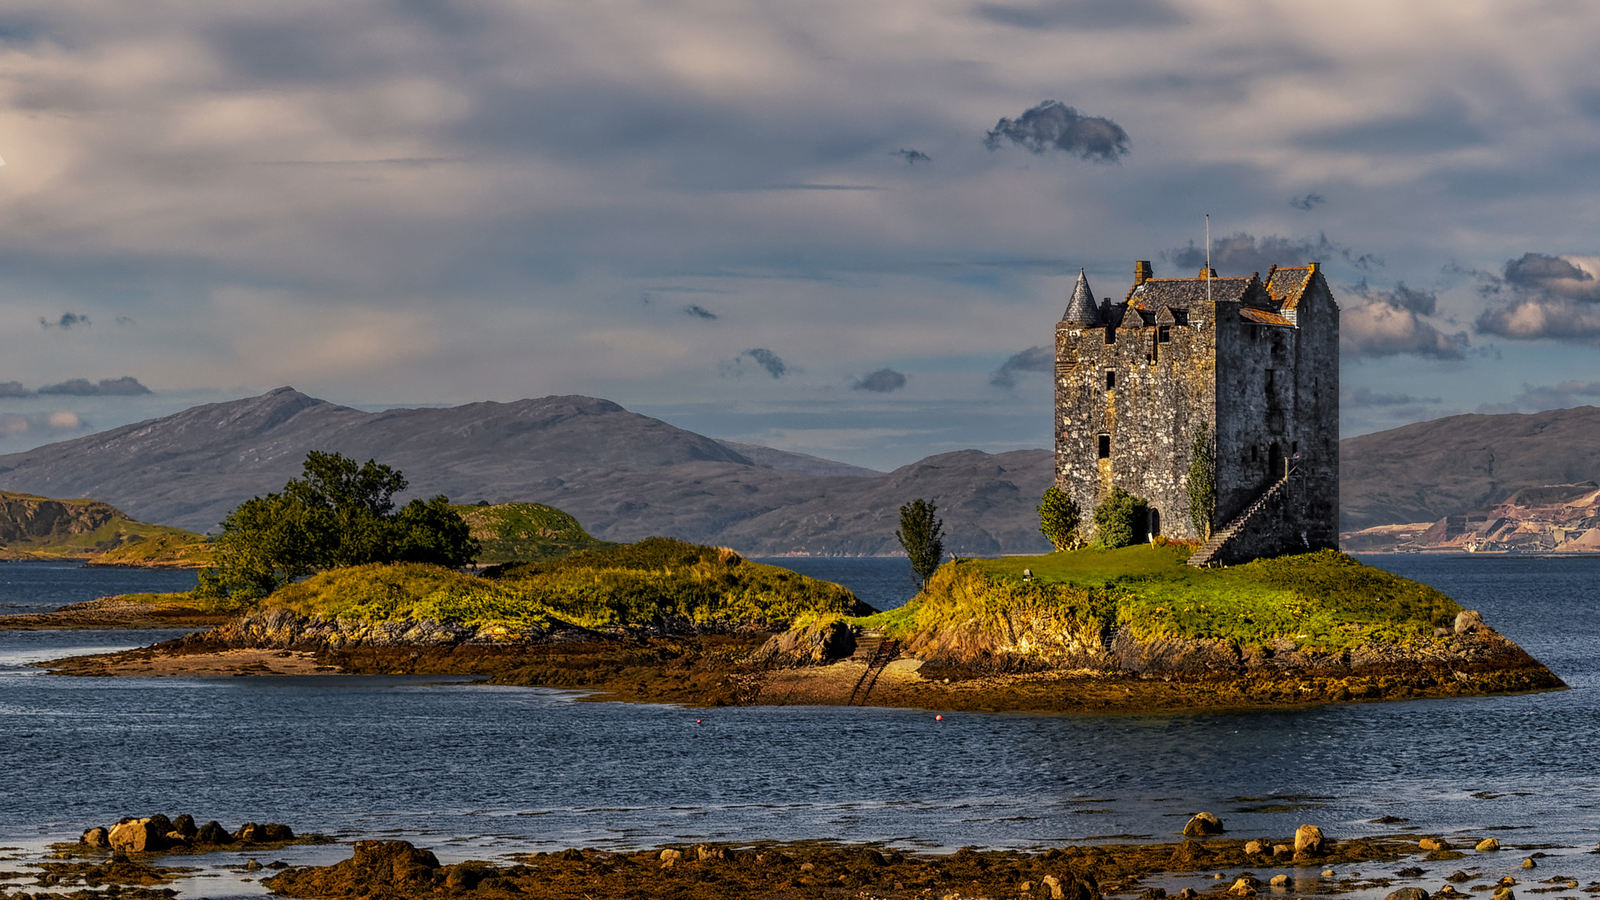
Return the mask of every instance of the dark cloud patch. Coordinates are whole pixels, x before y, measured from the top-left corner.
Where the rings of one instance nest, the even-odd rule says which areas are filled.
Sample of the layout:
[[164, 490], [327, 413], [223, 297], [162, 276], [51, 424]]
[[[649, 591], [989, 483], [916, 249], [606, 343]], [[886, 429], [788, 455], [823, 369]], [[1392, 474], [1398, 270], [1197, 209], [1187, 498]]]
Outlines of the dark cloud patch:
[[1019, 28], [1039, 30], [1071, 29], [1109, 29], [1132, 27], [1143, 29], [1187, 25], [1188, 19], [1176, 9], [1162, 0], [1056, 0], [1052, 2], [1029, 4], [980, 3], [975, 11], [979, 18], [995, 23]]
[[1046, 346], [1037, 346], [1022, 351], [1009, 358], [990, 376], [989, 383], [993, 386], [1011, 390], [1016, 386], [1018, 374], [1026, 372], [1048, 372], [1052, 370], [1055, 361], [1053, 348]]
[[1369, 287], [1365, 278], [1348, 288], [1349, 292], [1367, 301], [1379, 301], [1402, 308], [1421, 315], [1434, 315], [1437, 308], [1437, 294], [1430, 292], [1412, 289], [1406, 286], [1404, 282], [1398, 282], [1393, 291], [1378, 291]]
[[904, 159], [909, 165], [913, 165], [918, 162], [931, 162], [933, 157], [919, 150], [902, 148], [894, 151], [890, 154]]
[[768, 374], [774, 379], [780, 379], [790, 372], [791, 368], [784, 360], [771, 350], [763, 348], [755, 348], [742, 352], [732, 360], [721, 364], [722, 375], [737, 377], [744, 374], [747, 363], [753, 363]]
[[[1337, 258], [1356, 268], [1367, 270], [1383, 265], [1383, 261], [1371, 254], [1360, 254], [1331, 240], [1322, 232], [1314, 239], [1270, 235], [1258, 238], [1242, 231], [1214, 241], [1211, 254], [1212, 266], [1222, 276], [1234, 276], [1256, 271], [1264, 275], [1273, 265], [1296, 266], [1311, 262], [1323, 263]], [[1181, 270], [1198, 271], [1204, 267], [1206, 260], [1205, 248], [1191, 240], [1187, 246], [1164, 251], [1161, 256]]]
[[712, 312], [697, 304], [692, 304], [684, 307], [684, 312], [688, 315], [705, 320], [717, 320], [719, 316]]
[[1020, 146], [1035, 154], [1059, 151], [1096, 163], [1114, 163], [1130, 152], [1128, 135], [1117, 123], [1107, 118], [1082, 115], [1072, 107], [1050, 99], [1030, 109], [1014, 120], [1002, 118], [985, 138], [985, 146], [992, 151], [998, 149], [1004, 140]]
[[1437, 294], [1408, 287], [1399, 281], [1393, 291], [1381, 291], [1370, 288], [1364, 280], [1348, 287], [1348, 292], [1359, 302], [1346, 302], [1341, 313], [1340, 343], [1343, 352], [1358, 356], [1379, 357], [1409, 354], [1439, 359], [1462, 359], [1470, 348], [1467, 332], [1445, 333], [1423, 318], [1436, 314]]
[[1304, 135], [1295, 141], [1301, 146], [1321, 150], [1365, 152], [1383, 156], [1434, 153], [1487, 144], [1485, 132], [1470, 121], [1470, 110], [1462, 103], [1446, 103], [1419, 113], [1339, 126]]
[[85, 315], [69, 312], [62, 314], [59, 318], [54, 320], [43, 317], [39, 319], [41, 327], [46, 328], [58, 327], [64, 330], [69, 330], [74, 327], [81, 326], [87, 326], [91, 324], [89, 318]]
[[1381, 393], [1362, 387], [1355, 390], [1343, 402], [1346, 407], [1380, 407], [1403, 406], [1422, 404], [1437, 404], [1442, 402], [1441, 397], [1421, 398], [1402, 393]]
[[907, 376], [891, 368], [882, 368], [852, 383], [852, 389], [877, 393], [888, 393], [903, 388], [907, 382]]
[[19, 382], [12, 381], [10, 382], [0, 382], [0, 398], [15, 398], [31, 396], [34, 393], [26, 388]]
[[1290, 199], [1290, 206], [1297, 209], [1308, 211], [1325, 202], [1325, 199], [1320, 194], [1314, 193], [1309, 193], [1303, 196]]
[[153, 393], [130, 375], [115, 379], [103, 379], [96, 383], [82, 378], [72, 379], [57, 384], [42, 386], [37, 393], [43, 395], [87, 396], [133, 396]]
[[118, 326], [132, 326], [137, 325], [137, 321], [131, 317], [120, 315], [116, 317], [115, 321]]
[[1516, 339], [1549, 339], [1600, 343], [1600, 283], [1591, 272], [1572, 258], [1530, 252], [1506, 263], [1501, 275], [1473, 271], [1480, 295], [1494, 302], [1479, 315], [1473, 325], [1478, 332]]

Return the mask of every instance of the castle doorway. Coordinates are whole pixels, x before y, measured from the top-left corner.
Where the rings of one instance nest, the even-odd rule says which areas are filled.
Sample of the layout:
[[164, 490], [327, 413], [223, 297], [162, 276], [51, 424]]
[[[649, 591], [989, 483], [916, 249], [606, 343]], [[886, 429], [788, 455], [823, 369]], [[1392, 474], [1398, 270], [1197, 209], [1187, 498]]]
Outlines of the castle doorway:
[[1149, 519], [1149, 534], [1151, 539], [1153, 539], [1161, 534], [1161, 530], [1160, 515], [1158, 510], [1154, 508], [1150, 508], [1148, 513]]
[[1269, 449], [1269, 474], [1271, 481], [1287, 475], [1286, 462], [1281, 446], [1274, 442]]

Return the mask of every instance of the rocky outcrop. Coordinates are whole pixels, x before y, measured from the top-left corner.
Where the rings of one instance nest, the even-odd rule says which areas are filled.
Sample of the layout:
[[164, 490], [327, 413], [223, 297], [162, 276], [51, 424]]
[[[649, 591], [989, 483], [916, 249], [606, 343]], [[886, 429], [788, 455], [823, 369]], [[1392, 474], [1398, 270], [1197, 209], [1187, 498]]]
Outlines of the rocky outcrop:
[[146, 817], [127, 817], [108, 828], [96, 826], [86, 830], [78, 843], [88, 849], [106, 849], [118, 853], [147, 853], [207, 851], [234, 844], [282, 845], [295, 842], [325, 843], [328, 839], [321, 835], [297, 836], [289, 826], [276, 823], [265, 824], [247, 823], [231, 834], [215, 820], [197, 827], [194, 818], [186, 813], [173, 820], [161, 813]]
[[749, 658], [753, 665], [769, 668], [818, 665], [850, 657], [856, 650], [855, 631], [846, 623], [838, 618], [814, 623], [803, 628], [790, 630], [773, 636]]
[[60, 500], [32, 495], [0, 491], [0, 545], [53, 542], [76, 535], [92, 532], [110, 521], [130, 518], [109, 504], [88, 500]]

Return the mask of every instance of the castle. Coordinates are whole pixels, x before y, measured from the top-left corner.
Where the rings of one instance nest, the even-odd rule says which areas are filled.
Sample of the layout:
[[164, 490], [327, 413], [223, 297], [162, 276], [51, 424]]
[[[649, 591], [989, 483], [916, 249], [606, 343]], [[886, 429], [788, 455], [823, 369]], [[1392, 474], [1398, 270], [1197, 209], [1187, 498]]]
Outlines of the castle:
[[[1271, 269], [1265, 276], [1219, 278], [1209, 269], [1192, 278], [1153, 278], [1149, 261], [1135, 262], [1134, 284], [1122, 302], [1097, 301], [1081, 271], [1056, 335], [1056, 483], [1082, 510], [1084, 536], [1093, 538], [1093, 511], [1115, 486], [1147, 501], [1148, 513], [1134, 529], [1145, 540], [1159, 535], [1206, 541], [1189, 562], [1196, 565], [1228, 565], [1257, 558], [1338, 546], [1339, 310], [1319, 265]], [[1214, 477], [1213, 508], [1191, 511], [1189, 480], [1197, 451]]]

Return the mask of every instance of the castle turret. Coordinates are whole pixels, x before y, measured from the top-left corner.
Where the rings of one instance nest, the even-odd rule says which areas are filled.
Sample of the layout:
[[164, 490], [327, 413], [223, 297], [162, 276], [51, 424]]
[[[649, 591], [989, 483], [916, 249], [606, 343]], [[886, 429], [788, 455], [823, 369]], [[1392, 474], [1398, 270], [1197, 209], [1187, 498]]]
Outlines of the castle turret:
[[1062, 323], [1086, 327], [1093, 327], [1103, 324], [1098, 307], [1083, 270], [1080, 270], [1080, 274], [1062, 320]]

